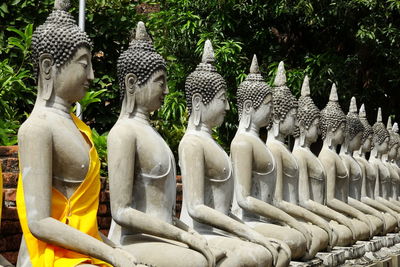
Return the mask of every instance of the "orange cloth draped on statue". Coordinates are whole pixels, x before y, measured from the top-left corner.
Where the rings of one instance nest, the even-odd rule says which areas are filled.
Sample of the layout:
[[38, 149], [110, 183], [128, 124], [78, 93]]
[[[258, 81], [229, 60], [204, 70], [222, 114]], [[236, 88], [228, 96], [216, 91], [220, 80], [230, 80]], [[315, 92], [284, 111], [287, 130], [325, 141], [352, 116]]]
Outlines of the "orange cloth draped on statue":
[[[90, 165], [88, 171], [84, 180], [72, 196], [68, 199], [61, 193], [53, 187], [52, 191], [51, 214], [53, 218], [97, 239], [101, 240], [98, 230], [97, 217], [97, 212], [99, 204], [99, 194], [101, 185], [100, 180], [100, 161], [92, 140], [90, 128], [75, 116], [71, 113], [74, 123], [84, 136], [85, 135], [90, 142], [91, 148], [89, 153], [90, 159]], [[17, 209], [23, 233], [30, 256], [33, 267], [72, 267], [82, 263], [86, 263], [95, 264], [103, 267], [112, 266], [100, 260], [66, 249], [40, 241], [32, 235], [28, 227], [26, 208], [24, 198], [24, 192], [21, 171], [19, 175], [17, 194]]]

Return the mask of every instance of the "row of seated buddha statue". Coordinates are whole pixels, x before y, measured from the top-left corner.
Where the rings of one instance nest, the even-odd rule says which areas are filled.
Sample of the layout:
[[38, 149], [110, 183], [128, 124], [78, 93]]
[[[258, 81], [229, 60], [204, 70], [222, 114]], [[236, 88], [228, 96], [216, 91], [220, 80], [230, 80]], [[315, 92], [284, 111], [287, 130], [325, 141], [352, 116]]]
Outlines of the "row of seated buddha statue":
[[[110, 199], [112, 222], [108, 237], [99, 233], [96, 216], [99, 203], [100, 179], [100, 162], [88, 127], [70, 111], [73, 104], [83, 98], [93, 76], [90, 41], [86, 33], [80, 30], [68, 10], [67, 1], [57, 0], [54, 9], [44, 24], [38, 27], [32, 37], [33, 60], [38, 74], [38, 94], [32, 113], [20, 128], [18, 135], [20, 170], [17, 194], [17, 207], [23, 233], [17, 266], [26, 267], [114, 266], [118, 267], [137, 266], [239, 266], [338, 265], [348, 260], [358, 264], [368, 264], [396, 252], [397, 233], [400, 216], [398, 193], [400, 169], [396, 163], [399, 158], [399, 136], [389, 123], [387, 131], [380, 114], [373, 128], [368, 124], [363, 105], [358, 115], [354, 97], [347, 117], [340, 108], [334, 84], [327, 106], [320, 112], [310, 97], [309, 80], [305, 77], [299, 101], [294, 97], [287, 86], [284, 66], [281, 61], [272, 89], [263, 79], [255, 55], [246, 79], [237, 89], [239, 125], [228, 155], [212, 136], [212, 129], [222, 124], [229, 107], [226, 94], [227, 85], [214, 66], [215, 59], [211, 42], [206, 40], [201, 62], [185, 81], [185, 92], [189, 117], [187, 129], [179, 145], [179, 161], [183, 185], [183, 201], [180, 219], [175, 217], [176, 190], [176, 169], [174, 156], [167, 144], [152, 126], [148, 116], [161, 107], [163, 99], [168, 92], [166, 62], [155, 50], [143, 22], [139, 22], [129, 48], [120, 55], [117, 65], [118, 79], [123, 99], [119, 118], [109, 133], [107, 144]], [[318, 138], [320, 128], [324, 145], [317, 158], [309, 148]], [[293, 152], [284, 144], [289, 135], [296, 137]], [[260, 128], [269, 127], [266, 144], [259, 136]], [[371, 251], [371, 258], [363, 256], [366, 251]], [[369, 161], [365, 156], [373, 147]], [[392, 247], [386, 251], [379, 250], [383, 246]], [[335, 150], [341, 144], [340, 154]]]

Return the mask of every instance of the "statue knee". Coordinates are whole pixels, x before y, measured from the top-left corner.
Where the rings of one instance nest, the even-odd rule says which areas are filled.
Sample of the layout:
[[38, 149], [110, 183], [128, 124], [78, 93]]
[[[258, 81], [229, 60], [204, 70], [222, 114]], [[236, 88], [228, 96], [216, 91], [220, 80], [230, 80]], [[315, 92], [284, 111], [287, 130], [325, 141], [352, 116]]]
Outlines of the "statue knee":
[[305, 238], [302, 233], [294, 229], [285, 229], [286, 232], [287, 230], [287, 239], [283, 240], [289, 247], [291, 252], [291, 257], [293, 260], [298, 259], [304, 256], [307, 250], [307, 242]]
[[253, 243], [250, 243], [240, 248], [241, 253], [239, 261], [241, 262], [240, 266], [261, 266], [259, 267], [268, 266], [272, 266], [272, 256], [270, 252], [264, 247]]

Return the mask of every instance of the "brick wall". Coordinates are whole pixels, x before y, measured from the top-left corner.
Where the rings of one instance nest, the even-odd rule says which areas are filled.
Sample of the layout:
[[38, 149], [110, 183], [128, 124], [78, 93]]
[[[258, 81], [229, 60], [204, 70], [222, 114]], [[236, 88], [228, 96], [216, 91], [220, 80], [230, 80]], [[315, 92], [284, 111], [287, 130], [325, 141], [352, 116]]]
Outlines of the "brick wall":
[[[16, 199], [16, 191], [19, 171], [18, 164], [18, 146], [12, 146], [6, 147], [4, 146], [0, 146], [0, 164], [2, 165], [3, 175], [3, 200], [2, 217], [0, 232], [0, 254], [2, 255], [12, 263], [16, 264], [21, 238], [21, 230], [18, 218], [15, 201]], [[100, 231], [107, 236], [111, 221], [108, 185], [106, 179], [102, 179], [102, 186], [100, 194], [100, 203], [98, 213], [98, 223]], [[182, 201], [182, 190], [181, 177], [177, 176], [177, 194], [176, 213], [179, 217]]]

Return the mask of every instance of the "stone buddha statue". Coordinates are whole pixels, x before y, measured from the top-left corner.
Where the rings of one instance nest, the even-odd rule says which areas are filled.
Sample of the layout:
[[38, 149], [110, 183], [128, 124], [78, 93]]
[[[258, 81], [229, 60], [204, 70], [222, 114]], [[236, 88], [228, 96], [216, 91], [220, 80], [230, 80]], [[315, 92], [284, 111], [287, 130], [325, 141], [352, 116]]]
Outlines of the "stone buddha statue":
[[[392, 196], [394, 200], [395, 199], [400, 200], [400, 181], [395, 181], [395, 183], [393, 183], [392, 192], [393, 192]], [[400, 158], [400, 146], [399, 146], [398, 150], [395, 156], [392, 160], [392, 165], [396, 170], [399, 176], [400, 176], [400, 164], [399, 166], [398, 161]], [[398, 124], [395, 122], [392, 129], [395, 137], [398, 141], [400, 145], [400, 143], [400, 136], [398, 132], [399, 131]]]
[[185, 85], [186, 98], [189, 117], [187, 129], [179, 145], [179, 161], [182, 173], [183, 191], [183, 197], [182, 210], [180, 219], [205, 237], [210, 245], [217, 247], [226, 251], [226, 257], [221, 261], [220, 266], [269, 266], [273, 263], [279, 263], [278, 256], [279, 244], [270, 242], [262, 235], [245, 224], [230, 212], [234, 188], [231, 159], [212, 137], [211, 129], [222, 124], [225, 113], [230, 109], [226, 96], [226, 83], [213, 64], [215, 59], [211, 43], [208, 39], [205, 43], [202, 61], [197, 67], [187, 78]]
[[382, 160], [387, 168], [390, 174], [390, 191], [388, 199], [393, 203], [400, 206], [400, 201], [399, 203], [398, 198], [397, 186], [399, 183], [400, 179], [397, 166], [394, 163], [394, 159], [396, 158], [399, 147], [399, 140], [395, 132], [393, 131], [392, 127], [391, 116], [388, 117], [387, 128], [390, 136], [388, 148], [388, 152], [382, 156]]
[[299, 179], [299, 167], [296, 159], [285, 144], [286, 137], [294, 133], [298, 103], [296, 98], [292, 94], [286, 84], [286, 76], [283, 62], [280, 62], [274, 82], [273, 97], [273, 116], [272, 127], [269, 132], [266, 144], [271, 151], [276, 163], [276, 182], [273, 202], [274, 206], [290, 215], [299, 219], [304, 227], [311, 233], [312, 239], [311, 245], [308, 252], [310, 257], [314, 257], [317, 252], [326, 250], [329, 244], [332, 246], [336, 245], [337, 237], [328, 222], [319, 216], [299, 205], [298, 191]]
[[360, 120], [363, 125], [364, 129], [361, 141], [362, 145], [361, 145], [360, 149], [353, 152], [354, 159], [359, 163], [362, 172], [361, 191], [361, 196], [360, 201], [382, 212], [385, 219], [385, 230], [384, 235], [388, 232], [392, 232], [397, 225], [400, 218], [396, 212], [389, 208], [385, 205], [379, 202], [374, 199], [374, 192], [377, 172], [374, 167], [366, 158], [366, 153], [370, 152], [372, 147], [373, 134], [373, 130], [366, 117], [365, 107], [363, 103], [359, 111], [359, 116]]
[[18, 180], [17, 199], [17, 208], [23, 234], [17, 266], [32, 266], [36, 267], [49, 266], [61, 267], [76, 266], [135, 266], [136, 259], [99, 234], [96, 216], [99, 204], [100, 180], [100, 162], [92, 140], [90, 128], [70, 112], [72, 104], [83, 98], [90, 83], [93, 79], [93, 71], [91, 61], [91, 45], [87, 34], [79, 29], [72, 16], [67, 12], [69, 5], [68, 1], [56, 0], [54, 9], [44, 23], [36, 29], [32, 37], [32, 43], [34, 66], [38, 74], [38, 92], [33, 111], [27, 120], [23, 123], [18, 132], [20, 175]]
[[[291, 248], [292, 259], [300, 259], [306, 255], [307, 243], [306, 236], [311, 239], [306, 228], [294, 218], [273, 205], [273, 197], [275, 189], [275, 161], [271, 153], [263, 141], [259, 138], [259, 128], [267, 126], [270, 119], [272, 111], [272, 90], [265, 82], [259, 71], [259, 67], [255, 54], [250, 69], [250, 73], [246, 78], [244, 82], [239, 85], [237, 93], [237, 98], [239, 117], [239, 125], [238, 130], [231, 144], [231, 157], [233, 165], [233, 173], [235, 184], [235, 188], [234, 199], [232, 207], [232, 213], [247, 224], [265, 236], [275, 238], [284, 242]], [[279, 222], [273, 225], [273, 221]]]
[[340, 107], [338, 100], [336, 85], [333, 83], [331, 90], [329, 101], [324, 109], [321, 111], [320, 126], [323, 142], [323, 146], [318, 157], [324, 167], [326, 174], [325, 195], [326, 205], [340, 213], [347, 215], [352, 220], [353, 228], [356, 232], [354, 234], [356, 240], [366, 240], [372, 235], [373, 227], [367, 217], [361, 212], [348, 204], [349, 178], [348, 172], [345, 165], [336, 150], [337, 146], [343, 143], [346, 124], [346, 117]]
[[319, 133], [320, 113], [319, 109], [314, 103], [310, 96], [309, 78], [305, 75], [301, 91], [301, 95], [298, 101], [298, 108], [297, 115], [298, 127], [294, 133], [295, 143], [292, 152], [299, 166], [299, 205], [308, 210], [329, 220], [329, 224], [334, 230], [338, 237], [336, 246], [347, 246], [351, 245], [356, 241], [354, 236], [355, 230], [353, 225], [350, 219], [342, 214], [326, 206], [325, 201], [325, 183], [326, 177], [324, 168], [321, 162], [310, 150], [310, 145], [316, 141]]
[[166, 67], [164, 59], [155, 51], [151, 39], [147, 33], [143, 22], [139, 22], [136, 29], [136, 33], [127, 50], [122, 53], [118, 60], [118, 78], [123, 98], [121, 112], [118, 120], [111, 130], [108, 137], [108, 163], [112, 220], [109, 238], [136, 257], [139, 261], [148, 263], [158, 266], [185, 266], [189, 264], [195, 266], [214, 266], [216, 260], [204, 238], [175, 217], [174, 213], [176, 200], [176, 169], [174, 156], [167, 144], [152, 126], [149, 119], [150, 113], [159, 109], [162, 104], [164, 96], [168, 93]]
[[390, 135], [388, 131], [382, 121], [382, 115], [381, 108], [378, 109], [377, 120], [373, 127], [373, 148], [370, 155], [369, 161], [371, 165], [376, 171], [376, 178], [374, 192], [375, 200], [381, 203], [387, 207], [399, 213], [400, 211], [400, 207], [396, 204], [395, 204], [388, 200], [391, 196], [391, 189], [390, 172], [387, 167], [383, 160], [383, 156], [389, 152], [389, 147]]
[[362, 170], [360, 166], [353, 156], [353, 152], [360, 149], [364, 127], [359, 118], [358, 115], [355, 97], [352, 97], [350, 104], [349, 111], [346, 117], [345, 137], [339, 154], [342, 159], [343, 163], [347, 170], [349, 183], [348, 186], [348, 204], [364, 213], [370, 221], [373, 227], [373, 236], [380, 234], [386, 231], [383, 228], [385, 221], [383, 214], [375, 209], [362, 202], [361, 201], [362, 175]]

